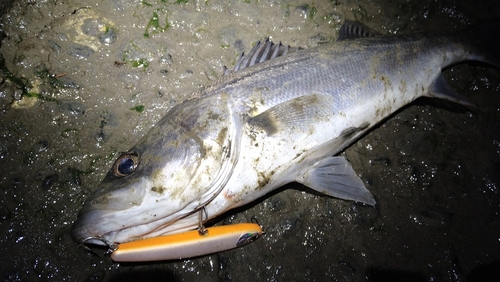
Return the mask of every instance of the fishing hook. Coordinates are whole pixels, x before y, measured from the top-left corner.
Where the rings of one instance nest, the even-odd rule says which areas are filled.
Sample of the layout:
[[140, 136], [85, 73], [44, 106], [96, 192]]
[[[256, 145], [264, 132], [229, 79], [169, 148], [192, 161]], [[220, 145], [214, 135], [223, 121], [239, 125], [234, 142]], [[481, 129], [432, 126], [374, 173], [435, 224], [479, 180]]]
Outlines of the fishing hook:
[[203, 212], [205, 216], [205, 220], [209, 219], [208, 218], [208, 214], [206, 210], [205, 206], [202, 206], [199, 210], [199, 220], [198, 231], [199, 235], [203, 236], [208, 234], [208, 230], [204, 227], [203, 221]]

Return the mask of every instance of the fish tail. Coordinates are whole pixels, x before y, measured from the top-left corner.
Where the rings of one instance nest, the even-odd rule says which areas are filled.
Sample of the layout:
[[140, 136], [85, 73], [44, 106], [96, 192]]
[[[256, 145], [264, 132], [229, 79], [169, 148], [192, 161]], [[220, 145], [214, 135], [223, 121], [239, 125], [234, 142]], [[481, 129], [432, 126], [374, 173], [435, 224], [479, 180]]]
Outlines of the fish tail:
[[500, 19], [492, 19], [470, 27], [464, 30], [465, 39], [468, 44], [472, 44], [472, 47], [477, 50], [476, 55], [472, 60], [477, 60], [486, 63], [490, 64], [496, 67], [500, 68]]
[[[469, 27], [451, 36], [453, 42], [459, 41], [461, 45], [460, 52], [461, 54], [454, 63], [460, 62], [466, 60], [477, 61], [489, 64], [500, 69], [500, 19], [492, 19]], [[475, 106], [464, 97], [456, 92], [446, 81], [443, 75], [439, 75], [429, 86], [429, 91], [425, 96], [444, 99], [461, 104], [474, 112]]]

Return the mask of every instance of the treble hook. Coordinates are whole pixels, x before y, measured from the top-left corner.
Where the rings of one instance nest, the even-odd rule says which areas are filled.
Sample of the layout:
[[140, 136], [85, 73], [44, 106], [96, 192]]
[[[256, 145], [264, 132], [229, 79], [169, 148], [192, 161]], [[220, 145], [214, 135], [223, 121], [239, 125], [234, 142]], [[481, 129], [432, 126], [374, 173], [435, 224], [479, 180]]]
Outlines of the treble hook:
[[[262, 227], [259, 223], [256, 216], [254, 216], [256, 215], [252, 216], [250, 220], [251, 222], [256, 224], [260, 226], [262, 229]], [[263, 234], [267, 233], [263, 230], [262, 233]]]
[[203, 212], [205, 215], [205, 219], [208, 219], [208, 214], [205, 208], [205, 206], [204, 206], [199, 209], [199, 220], [198, 231], [199, 235], [203, 236], [208, 234], [208, 230], [204, 227], [203, 221]]

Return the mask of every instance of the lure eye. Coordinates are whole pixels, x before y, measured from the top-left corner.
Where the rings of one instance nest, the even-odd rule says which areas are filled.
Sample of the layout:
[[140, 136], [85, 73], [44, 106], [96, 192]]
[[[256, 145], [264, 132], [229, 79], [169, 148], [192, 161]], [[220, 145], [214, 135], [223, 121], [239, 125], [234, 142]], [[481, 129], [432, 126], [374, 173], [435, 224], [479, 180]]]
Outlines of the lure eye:
[[139, 157], [137, 153], [125, 153], [119, 157], [116, 161], [113, 167], [113, 171], [115, 176], [119, 177], [123, 177], [128, 175], [135, 171], [138, 165], [139, 161]]

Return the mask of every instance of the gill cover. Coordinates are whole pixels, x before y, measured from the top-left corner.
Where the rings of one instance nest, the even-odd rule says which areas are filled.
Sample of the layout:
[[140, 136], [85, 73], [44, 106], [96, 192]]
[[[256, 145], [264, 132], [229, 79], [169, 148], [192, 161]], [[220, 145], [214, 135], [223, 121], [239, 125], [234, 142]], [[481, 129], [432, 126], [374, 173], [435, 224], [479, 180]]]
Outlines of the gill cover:
[[[234, 111], [233, 99], [227, 94], [218, 94], [184, 102], [171, 109], [167, 115], [145, 136], [131, 149], [119, 156], [94, 195], [87, 200], [73, 227], [72, 234], [77, 241], [98, 244], [120, 243], [140, 238], [152, 237], [177, 231], [169, 228], [180, 219], [190, 216], [215, 198], [225, 186], [230, 177], [238, 159], [241, 122]], [[178, 230], [187, 226], [176, 226]]]

